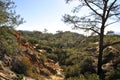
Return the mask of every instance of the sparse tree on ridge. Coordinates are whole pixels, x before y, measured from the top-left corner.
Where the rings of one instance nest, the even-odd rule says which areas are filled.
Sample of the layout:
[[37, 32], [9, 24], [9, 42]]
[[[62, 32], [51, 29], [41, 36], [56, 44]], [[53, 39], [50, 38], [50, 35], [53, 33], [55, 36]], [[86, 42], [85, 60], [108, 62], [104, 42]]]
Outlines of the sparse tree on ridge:
[[106, 35], [114, 35], [116, 33], [114, 31], [110, 30], [111, 31], [107, 31]]
[[111, 25], [120, 21], [120, 1], [118, 0], [66, 0], [67, 3], [74, 1], [78, 1], [79, 3], [79, 5], [73, 10], [74, 14], [76, 12], [80, 12], [81, 15], [83, 13], [79, 11], [81, 10], [80, 9], [84, 7], [88, 10], [90, 11], [86, 12], [89, 14], [85, 16], [79, 16], [81, 17], [76, 16], [72, 16], [68, 14], [66, 14], [63, 16], [65, 24], [66, 23], [73, 24], [74, 28], [77, 29], [81, 29], [93, 31], [94, 33], [98, 34], [99, 38], [99, 51], [98, 62], [97, 73], [100, 77], [103, 80], [104, 80], [104, 74], [102, 68], [102, 66], [103, 52], [106, 47], [120, 43], [120, 41], [107, 43], [105, 45], [104, 40], [104, 36], [105, 28], [110, 26]]
[[22, 19], [19, 14], [18, 16], [15, 11], [15, 7], [16, 7], [15, 3], [11, 0], [0, 0], [0, 26], [10, 26], [14, 27], [19, 25], [23, 23], [24, 23], [23, 17]]

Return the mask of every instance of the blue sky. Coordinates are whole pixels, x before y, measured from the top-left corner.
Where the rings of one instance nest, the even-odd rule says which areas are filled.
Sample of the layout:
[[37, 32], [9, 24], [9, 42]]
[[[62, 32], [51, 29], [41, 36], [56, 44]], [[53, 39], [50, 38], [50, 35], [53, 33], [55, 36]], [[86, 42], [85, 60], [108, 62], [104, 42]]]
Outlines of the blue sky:
[[[70, 31], [83, 33], [81, 31], [73, 30], [72, 31], [71, 26], [69, 26], [66, 24], [61, 20], [63, 15], [67, 13], [71, 13], [72, 15], [71, 11], [73, 8], [74, 7], [75, 7], [77, 3], [75, 2], [71, 4], [67, 4], [66, 5], [65, 0], [14, 0], [17, 6], [16, 9], [17, 14], [20, 14], [22, 18], [23, 17], [26, 22], [26, 23], [23, 24], [18, 27], [17, 28], [17, 29], [22, 30], [28, 30], [33, 31], [35, 30], [40, 31], [44, 31], [45, 28], [46, 30], [47, 28], [48, 32], [54, 33], [59, 30], [66, 31]], [[113, 30], [117, 32], [120, 32], [118, 25], [120, 24], [116, 24], [115, 26], [117, 27], [108, 27], [107, 30]], [[82, 12], [84, 12], [83, 14], [85, 13], [83, 10]]]
[[65, 0], [16, 0], [15, 2], [17, 6], [16, 8], [16, 12], [21, 15], [21, 18], [22, 16], [25, 20], [27, 22], [23, 24], [16, 28], [22, 30], [27, 30], [34, 31], [32, 30], [44, 31], [45, 27], [48, 31], [49, 32], [54, 33], [59, 30], [68, 31], [68, 30], [72, 30], [71, 27], [65, 24], [64, 23], [61, 19], [62, 19], [62, 16], [66, 13], [70, 13], [73, 7], [75, 7], [75, 5], [76, 3], [71, 4], [67, 4], [66, 5]]

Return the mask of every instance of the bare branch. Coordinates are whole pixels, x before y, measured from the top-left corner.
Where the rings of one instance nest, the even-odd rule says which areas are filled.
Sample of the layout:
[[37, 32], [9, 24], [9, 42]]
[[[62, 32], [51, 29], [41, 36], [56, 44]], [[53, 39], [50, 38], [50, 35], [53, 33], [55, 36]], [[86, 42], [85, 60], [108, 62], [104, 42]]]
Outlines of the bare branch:
[[115, 15], [120, 15], [120, 11], [119, 13], [111, 14], [114, 15], [117, 16]]
[[109, 14], [108, 18], [109, 16], [109, 18], [114, 16], [118, 17], [116, 16], [120, 15], [120, 12], [116, 13], [113, 13]]
[[87, 1], [88, 0], [84, 0], [87, 6], [94, 12], [101, 17], [102, 17], [102, 15], [98, 13], [95, 9], [91, 7]]
[[[107, 7], [108, 0], [106, 1], [107, 0], [102, 0], [104, 1], [104, 5], [102, 6], [104, 6], [103, 10], [102, 19], [102, 25], [105, 25], [105, 23], [107, 19], [106, 17]], [[102, 26], [103, 28], [105, 27], [103, 26]], [[109, 14], [108, 13], [108, 15], [109, 15]]]
[[103, 10], [102, 6], [101, 8], [100, 5], [95, 4], [97, 3], [92, 2], [91, 3], [100, 9]]
[[116, 5], [111, 8], [111, 11], [119, 10], [120, 8], [120, 4]]
[[117, 0], [113, 0], [115, 1], [112, 3], [107, 11], [106, 20], [108, 19], [110, 12], [111, 11], [113, 6]]
[[81, 29], [90, 30], [98, 34], [99, 35], [101, 34], [96, 30], [94, 30], [91, 26], [90, 28], [77, 26], [78, 25], [74, 24], [74, 27], [77, 28]]
[[77, 13], [76, 12], [78, 13], [80, 9], [84, 6], [86, 5], [83, 4], [81, 4], [79, 5], [72, 10], [73, 13]]
[[115, 44], [120, 44], [120, 41], [115, 41], [117, 42], [109, 43], [105, 44], [103, 47], [104, 49], [108, 47], [108, 46], [117, 45]]
[[101, 34], [96, 30], [92, 29], [94, 28], [89, 28], [90, 30], [98, 34], [99, 35]]
[[120, 22], [119, 20], [112, 22], [106, 25], [106, 27], [110, 25], [115, 23]]
[[68, 3], [73, 0], [65, 0], [67, 4]]

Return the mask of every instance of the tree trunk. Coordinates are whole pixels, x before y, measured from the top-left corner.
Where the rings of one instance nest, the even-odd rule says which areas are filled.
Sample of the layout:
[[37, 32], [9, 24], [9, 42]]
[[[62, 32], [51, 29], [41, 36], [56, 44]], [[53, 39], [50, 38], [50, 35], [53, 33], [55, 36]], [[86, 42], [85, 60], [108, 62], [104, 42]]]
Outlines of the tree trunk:
[[99, 76], [101, 80], [104, 80], [104, 73], [102, 69], [102, 62], [103, 52], [104, 48], [103, 50], [103, 44], [104, 40], [103, 42], [104, 38], [104, 29], [101, 29], [101, 32], [99, 36], [100, 37], [99, 42], [99, 51], [98, 62], [97, 71], [98, 69], [97, 73]]

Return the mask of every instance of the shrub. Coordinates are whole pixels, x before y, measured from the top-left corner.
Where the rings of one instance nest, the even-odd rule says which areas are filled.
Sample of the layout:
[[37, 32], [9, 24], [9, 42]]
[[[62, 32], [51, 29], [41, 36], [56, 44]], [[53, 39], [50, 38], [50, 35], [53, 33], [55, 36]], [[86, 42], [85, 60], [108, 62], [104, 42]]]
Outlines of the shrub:
[[86, 78], [85, 76], [86, 80], [100, 80], [98, 75], [96, 74], [86, 74]]
[[57, 54], [51, 53], [49, 54], [47, 54], [47, 58], [49, 58], [55, 61], [56, 63], [58, 61], [58, 57]]
[[44, 62], [48, 59], [47, 58], [43, 53], [40, 57], [43, 62]]
[[27, 74], [27, 71], [28, 67], [25, 63], [20, 60], [16, 60], [18, 61], [15, 61], [13, 65], [12, 70], [18, 74], [25, 74], [23, 75]]
[[114, 65], [114, 69], [113, 69], [106, 73], [105, 79], [108, 80], [120, 80], [120, 64], [116, 64], [118, 65]]
[[81, 60], [80, 67], [81, 71], [80, 69], [81, 74], [90, 73], [95, 73], [96, 71], [94, 69], [93, 64], [92, 66], [93, 60], [93, 59], [89, 57], [86, 57], [82, 62]]
[[29, 75], [31, 74], [32, 66], [32, 65], [27, 57], [23, 57], [23, 58], [20, 59], [22, 60], [16, 59], [15, 60], [12, 66], [12, 70], [18, 74], [22, 74], [30, 76]]
[[72, 77], [67, 79], [68, 80], [87, 80], [83, 77], [79, 78], [80, 77]]
[[66, 80], [100, 80], [98, 75], [96, 74], [85, 74], [87, 75], [82, 75], [79, 77], [71, 77]]
[[17, 78], [21, 80], [23, 79], [24, 75], [25, 74], [17, 74]]
[[38, 40], [34, 38], [30, 38], [29, 40], [28, 38], [28, 42], [32, 44], [37, 44], [38, 42]]
[[80, 76], [80, 71], [79, 64], [77, 64], [73, 66], [69, 66], [65, 67], [64, 65], [65, 70], [64, 68], [65, 72], [65, 77], [67, 78], [72, 77], [76, 77]]
[[9, 54], [14, 54], [18, 53], [19, 49], [18, 44], [17, 44], [15, 36], [12, 34], [12, 31], [15, 31], [10, 29], [6, 27], [0, 27], [0, 56], [1, 58], [4, 54], [11, 55]]

